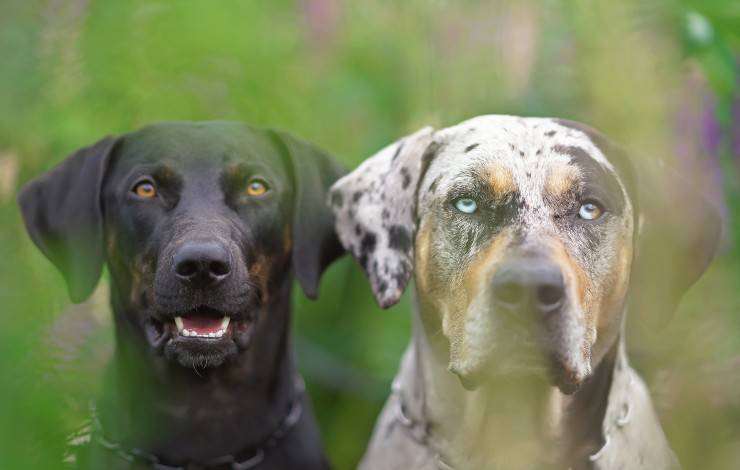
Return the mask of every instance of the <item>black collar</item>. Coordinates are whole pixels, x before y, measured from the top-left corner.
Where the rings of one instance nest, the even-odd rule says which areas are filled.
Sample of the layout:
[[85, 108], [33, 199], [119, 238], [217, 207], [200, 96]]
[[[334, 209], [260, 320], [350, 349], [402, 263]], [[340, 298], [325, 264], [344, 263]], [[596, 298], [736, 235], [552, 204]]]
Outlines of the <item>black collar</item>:
[[120, 459], [132, 464], [139, 463], [156, 470], [249, 470], [258, 467], [263, 461], [266, 454], [282, 440], [301, 418], [303, 411], [302, 401], [305, 388], [304, 380], [298, 375], [295, 380], [293, 397], [287, 413], [273, 431], [261, 442], [255, 445], [251, 445], [236, 453], [224, 455], [211, 459], [205, 462], [192, 462], [182, 465], [169, 464], [163, 461], [157, 456], [137, 448], [125, 448], [119, 443], [106, 438], [106, 433], [98, 417], [94, 402], [90, 406], [90, 421], [68, 439], [68, 449], [65, 455], [65, 463], [74, 465], [76, 461], [76, 449], [88, 445], [96, 445], [114, 454]]

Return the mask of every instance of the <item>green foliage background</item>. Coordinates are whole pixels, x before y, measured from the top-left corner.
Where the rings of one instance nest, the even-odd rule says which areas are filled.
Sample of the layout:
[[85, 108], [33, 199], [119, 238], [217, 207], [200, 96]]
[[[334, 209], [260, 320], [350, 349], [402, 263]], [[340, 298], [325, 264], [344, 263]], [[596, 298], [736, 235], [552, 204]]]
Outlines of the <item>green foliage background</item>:
[[[85, 399], [94, 394], [110, 333], [105, 304], [105, 284], [90, 304], [71, 308], [60, 277], [25, 236], [13, 198], [18, 185], [105, 134], [125, 133], [152, 121], [230, 119], [287, 129], [328, 149], [351, 168], [392, 140], [425, 125], [446, 126], [481, 113], [551, 115], [586, 121], [645, 154], [671, 155], [679, 147], [690, 152], [689, 168], [717, 167], [718, 177], [699, 181], [724, 200], [728, 226], [720, 260], [687, 298], [671, 324], [663, 330], [647, 330], [632, 319], [630, 342], [634, 361], [649, 382], [668, 435], [686, 468], [735, 469], [740, 461], [740, 260], [736, 246], [740, 200], [737, 181], [740, 155], [732, 155], [732, 138], [740, 140], [739, 106], [740, 4], [733, 0], [590, 1], [586, 0], [503, 1], [379, 1], [319, 0], [286, 1], [0, 0], [0, 301], [0, 468], [56, 468], [61, 458], [64, 435], [85, 415]], [[310, 386], [328, 452], [337, 469], [355, 468], [409, 336], [409, 297], [388, 312], [377, 309], [360, 269], [344, 258], [326, 273], [319, 302], [307, 302], [296, 289], [295, 327], [300, 366]], [[60, 321], [82, 311], [92, 314], [99, 328], [60, 328]], [[716, 123], [718, 137], [708, 146], [703, 131], [708, 121]], [[675, 116], [686, 116], [690, 125], [677, 132]], [[79, 348], [66, 349], [66, 337]]]

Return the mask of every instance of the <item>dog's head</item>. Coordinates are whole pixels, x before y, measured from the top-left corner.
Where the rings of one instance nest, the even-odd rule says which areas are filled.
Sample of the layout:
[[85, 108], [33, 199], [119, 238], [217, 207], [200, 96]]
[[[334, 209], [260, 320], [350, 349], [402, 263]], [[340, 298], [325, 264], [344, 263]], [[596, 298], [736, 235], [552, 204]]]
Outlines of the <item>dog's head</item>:
[[[424, 129], [382, 150], [335, 184], [331, 197], [340, 238], [365, 269], [378, 302], [385, 308], [398, 301], [413, 271], [427, 335], [467, 388], [474, 387], [493, 372], [545, 366], [563, 392], [573, 393], [616, 341], [631, 284], [640, 293], [633, 298], [662, 299], [670, 311], [683, 291], [697, 279], [714, 254], [719, 230], [716, 215], [687, 185], [677, 197], [658, 204], [664, 194], [641, 195], [627, 154], [592, 129], [573, 122], [503, 116], [482, 116], [443, 130]], [[633, 258], [644, 257], [649, 263], [681, 263], [677, 273], [669, 265], [663, 274], [633, 266]], [[670, 260], [648, 256], [653, 247], [641, 246], [642, 239], [657, 242], [664, 255], [670, 246]], [[657, 294], [646, 295], [646, 282], [662, 286]], [[672, 216], [681, 211], [682, 223]]]
[[256, 129], [240, 123], [224, 122], [193, 123], [175, 122], [159, 124], [116, 138], [109, 137], [68, 157], [56, 168], [28, 184], [18, 197], [26, 226], [34, 242], [65, 276], [72, 301], [81, 301], [87, 298], [97, 283], [106, 261], [112, 278], [112, 292], [119, 335], [129, 333], [169, 359], [187, 367], [216, 367], [248, 347], [266, 309], [286, 296], [292, 270], [308, 296], [315, 297], [321, 272], [342, 251], [333, 229], [333, 216], [323, 202], [329, 186], [342, 172], [324, 152], [282, 132]]

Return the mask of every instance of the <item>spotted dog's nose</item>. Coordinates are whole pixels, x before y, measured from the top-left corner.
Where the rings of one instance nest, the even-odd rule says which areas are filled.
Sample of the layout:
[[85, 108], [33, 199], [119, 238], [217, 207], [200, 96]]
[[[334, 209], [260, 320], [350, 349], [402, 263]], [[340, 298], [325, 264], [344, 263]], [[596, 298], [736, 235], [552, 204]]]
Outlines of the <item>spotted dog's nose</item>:
[[228, 250], [220, 243], [213, 241], [194, 241], [185, 243], [175, 252], [173, 267], [175, 276], [182, 282], [193, 287], [207, 287], [215, 285], [225, 280], [231, 274], [231, 258]]
[[565, 293], [565, 287], [562, 273], [558, 266], [546, 260], [538, 259], [529, 259], [507, 263], [498, 270], [493, 279], [493, 295], [495, 304], [499, 307], [512, 312], [524, 312], [528, 310], [544, 315], [554, 312], [563, 304]]

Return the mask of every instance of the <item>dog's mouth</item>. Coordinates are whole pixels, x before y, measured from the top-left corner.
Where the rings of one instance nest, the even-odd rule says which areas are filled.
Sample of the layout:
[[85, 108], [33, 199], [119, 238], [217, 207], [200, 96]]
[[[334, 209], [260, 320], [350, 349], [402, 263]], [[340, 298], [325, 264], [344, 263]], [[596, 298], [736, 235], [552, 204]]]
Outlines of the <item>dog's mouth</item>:
[[151, 346], [158, 350], [179, 345], [184, 347], [197, 344], [200, 350], [211, 346], [215, 348], [226, 343], [235, 343], [239, 349], [245, 349], [249, 343], [253, 322], [250, 315], [233, 315], [208, 307], [199, 307], [177, 315], [157, 318], [151, 317], [145, 326], [147, 338]]
[[218, 339], [223, 337], [227, 332], [231, 323], [231, 319], [229, 316], [215, 317], [203, 315], [197, 313], [184, 316], [175, 316], [174, 321], [178, 335], [182, 337], [209, 339]]

